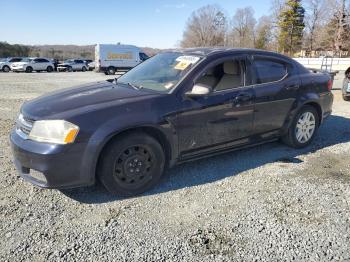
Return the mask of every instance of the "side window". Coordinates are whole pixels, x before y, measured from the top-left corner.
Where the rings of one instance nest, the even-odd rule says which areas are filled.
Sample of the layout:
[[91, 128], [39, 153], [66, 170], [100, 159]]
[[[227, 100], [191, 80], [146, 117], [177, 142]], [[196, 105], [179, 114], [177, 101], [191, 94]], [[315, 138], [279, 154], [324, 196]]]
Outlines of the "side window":
[[40, 62], [45, 63], [50, 62], [46, 59], [40, 59]]
[[149, 57], [144, 53], [139, 53], [139, 56], [142, 61], [144, 61], [148, 59]]
[[287, 68], [286, 64], [281, 61], [265, 58], [254, 58], [254, 62], [256, 78], [256, 84], [260, 84], [278, 81], [282, 79], [286, 76], [287, 72]]
[[239, 87], [244, 86], [244, 62], [241, 60], [237, 60], [231, 59], [226, 61], [225, 61], [213, 66], [209, 67], [202, 76], [197, 79], [196, 84], [202, 84], [211, 87], [214, 91], [218, 91], [230, 89]]
[[34, 59], [33, 62], [35, 63], [39, 63], [41, 59]]
[[75, 60], [75, 62], [79, 64], [84, 62], [81, 60]]

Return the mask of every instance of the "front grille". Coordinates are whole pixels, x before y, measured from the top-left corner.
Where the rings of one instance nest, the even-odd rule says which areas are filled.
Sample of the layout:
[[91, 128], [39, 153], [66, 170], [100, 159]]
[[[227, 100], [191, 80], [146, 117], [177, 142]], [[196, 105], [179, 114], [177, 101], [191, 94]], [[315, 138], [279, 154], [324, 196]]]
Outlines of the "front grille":
[[27, 139], [32, 129], [34, 122], [35, 121], [26, 117], [21, 114], [20, 114], [16, 122], [16, 130], [17, 134], [21, 136], [22, 138]]

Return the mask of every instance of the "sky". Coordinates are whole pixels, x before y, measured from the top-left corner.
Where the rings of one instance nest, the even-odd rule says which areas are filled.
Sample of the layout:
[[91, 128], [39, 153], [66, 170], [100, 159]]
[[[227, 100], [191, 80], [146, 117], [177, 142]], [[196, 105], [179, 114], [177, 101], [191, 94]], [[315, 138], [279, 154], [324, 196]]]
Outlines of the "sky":
[[0, 40], [13, 44], [41, 45], [46, 44], [66, 44], [87, 45], [99, 43], [113, 43], [132, 44], [142, 47], [165, 48], [171, 48], [179, 46], [186, 23], [192, 12], [201, 7], [210, 4], [215, 4], [221, 7], [229, 17], [232, 17], [236, 9], [252, 6], [255, 11], [256, 20], [263, 15], [268, 15], [270, 8], [271, 0], [222, 0], [218, 1], [202, 0], [143, 0], [129, 0], [123, 1], [113, 0], [29, 0], [0, 0]]

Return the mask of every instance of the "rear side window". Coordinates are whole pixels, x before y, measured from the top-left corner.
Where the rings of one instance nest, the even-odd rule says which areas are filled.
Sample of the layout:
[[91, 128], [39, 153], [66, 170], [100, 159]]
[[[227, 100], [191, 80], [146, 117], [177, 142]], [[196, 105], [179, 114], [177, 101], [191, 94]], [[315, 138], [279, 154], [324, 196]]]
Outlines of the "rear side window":
[[273, 60], [275, 59], [261, 58], [254, 58], [254, 62], [256, 79], [256, 84], [260, 84], [278, 81], [282, 79], [286, 76], [287, 72], [287, 68], [286, 64], [281, 61]]
[[10, 62], [19, 62], [23, 59], [21, 58], [14, 58], [9, 61]]

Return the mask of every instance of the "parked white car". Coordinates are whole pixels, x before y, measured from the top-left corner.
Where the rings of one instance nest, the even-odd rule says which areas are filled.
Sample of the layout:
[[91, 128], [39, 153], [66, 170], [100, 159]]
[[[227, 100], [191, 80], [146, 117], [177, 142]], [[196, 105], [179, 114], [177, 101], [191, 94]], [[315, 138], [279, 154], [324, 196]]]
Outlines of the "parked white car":
[[106, 74], [115, 74], [118, 70], [125, 71], [130, 69], [149, 58], [141, 49], [137, 47], [132, 45], [110, 44], [96, 44], [95, 51], [96, 71], [100, 72], [104, 72]]
[[11, 64], [15, 62], [19, 62], [23, 60], [23, 58], [19, 57], [11, 57], [9, 58], [4, 58], [0, 60], [0, 71], [7, 72], [9, 72], [11, 69]]
[[93, 62], [88, 63], [88, 70], [91, 71], [95, 69], [96, 62], [95, 61], [91, 61]]
[[80, 71], [84, 72], [88, 70], [86, 63], [83, 61], [85, 60], [73, 59], [69, 59], [65, 61], [63, 62], [65, 63], [58, 64], [57, 69], [58, 72], [63, 71], [73, 72], [74, 71]]
[[24, 59], [20, 62], [12, 63], [11, 67], [12, 71], [17, 72], [25, 72], [30, 73], [34, 71], [38, 72], [43, 71], [52, 72], [54, 69], [54, 65], [52, 62], [45, 58], [27, 58], [25, 59]]

